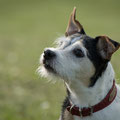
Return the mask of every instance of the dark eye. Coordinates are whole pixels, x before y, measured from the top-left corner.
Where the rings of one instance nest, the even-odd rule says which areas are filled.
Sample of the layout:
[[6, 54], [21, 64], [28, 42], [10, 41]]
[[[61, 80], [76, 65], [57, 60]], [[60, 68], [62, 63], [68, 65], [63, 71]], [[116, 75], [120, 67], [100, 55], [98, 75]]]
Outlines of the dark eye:
[[76, 57], [84, 57], [84, 54], [81, 49], [74, 49], [73, 52]]

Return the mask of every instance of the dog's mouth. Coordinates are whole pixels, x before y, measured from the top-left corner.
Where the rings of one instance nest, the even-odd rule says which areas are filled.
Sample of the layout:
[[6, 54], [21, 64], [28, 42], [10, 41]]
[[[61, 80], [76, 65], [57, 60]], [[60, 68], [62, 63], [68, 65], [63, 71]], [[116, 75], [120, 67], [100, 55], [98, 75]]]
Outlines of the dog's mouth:
[[44, 64], [44, 66], [47, 70], [52, 71], [54, 71], [54, 69], [48, 64]]
[[56, 73], [55, 69], [53, 68], [51, 63], [45, 60], [43, 60], [43, 65], [48, 72]]

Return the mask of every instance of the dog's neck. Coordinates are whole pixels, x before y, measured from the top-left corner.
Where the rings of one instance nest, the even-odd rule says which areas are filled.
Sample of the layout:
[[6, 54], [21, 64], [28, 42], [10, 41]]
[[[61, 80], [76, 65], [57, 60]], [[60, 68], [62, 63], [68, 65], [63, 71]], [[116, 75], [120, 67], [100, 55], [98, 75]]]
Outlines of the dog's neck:
[[70, 100], [72, 103], [73, 104], [81, 108], [83, 107], [87, 107], [92, 106], [100, 102], [107, 94], [111, 88], [113, 83], [114, 77], [114, 71], [112, 67], [111, 63], [108, 63], [108, 65], [106, 69], [102, 74], [101, 77], [99, 77], [97, 81], [93, 87], [87, 87], [82, 84], [82, 82], [77, 80], [72, 82], [69, 84], [70, 83], [65, 83], [70, 93]]

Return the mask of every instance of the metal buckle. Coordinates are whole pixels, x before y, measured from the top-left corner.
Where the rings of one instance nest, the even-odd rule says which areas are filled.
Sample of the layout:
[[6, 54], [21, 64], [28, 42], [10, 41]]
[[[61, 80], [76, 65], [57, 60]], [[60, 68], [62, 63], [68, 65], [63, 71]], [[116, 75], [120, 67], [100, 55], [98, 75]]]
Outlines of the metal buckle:
[[79, 108], [80, 117], [82, 118], [83, 117], [82, 114], [82, 110]]
[[73, 106], [74, 108], [74, 103], [70, 108], [70, 114], [72, 110]]
[[92, 106], [88, 107], [90, 108], [90, 116], [93, 115], [93, 107]]
[[[90, 111], [89, 115], [92, 116], [94, 111], [94, 108], [91, 106], [89, 107]], [[79, 108], [79, 112], [81, 119], [83, 117], [82, 113], [82, 109]], [[72, 110], [75, 105], [73, 103], [72, 106], [71, 106], [69, 111], [72, 115]]]

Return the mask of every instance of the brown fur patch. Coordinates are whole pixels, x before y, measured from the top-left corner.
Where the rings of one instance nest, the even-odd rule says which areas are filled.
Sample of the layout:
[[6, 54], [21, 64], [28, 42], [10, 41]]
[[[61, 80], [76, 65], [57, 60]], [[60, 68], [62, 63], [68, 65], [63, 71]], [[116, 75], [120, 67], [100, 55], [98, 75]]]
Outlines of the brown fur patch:
[[58, 119], [60, 120], [74, 120], [72, 114], [67, 110], [65, 110], [63, 114], [63, 118]]
[[80, 32], [83, 28], [81, 24], [80, 25], [79, 21], [76, 20], [76, 8], [74, 8], [69, 20], [67, 28], [65, 34], [65, 36], [69, 36], [76, 33]]
[[110, 60], [110, 59], [112, 55], [120, 46], [120, 44], [116, 42], [118, 45], [116, 46], [113, 45], [115, 44], [111, 43], [115, 41], [111, 41], [107, 36], [101, 36], [99, 37], [98, 46], [97, 44], [98, 49], [100, 52], [103, 58], [106, 59]]

